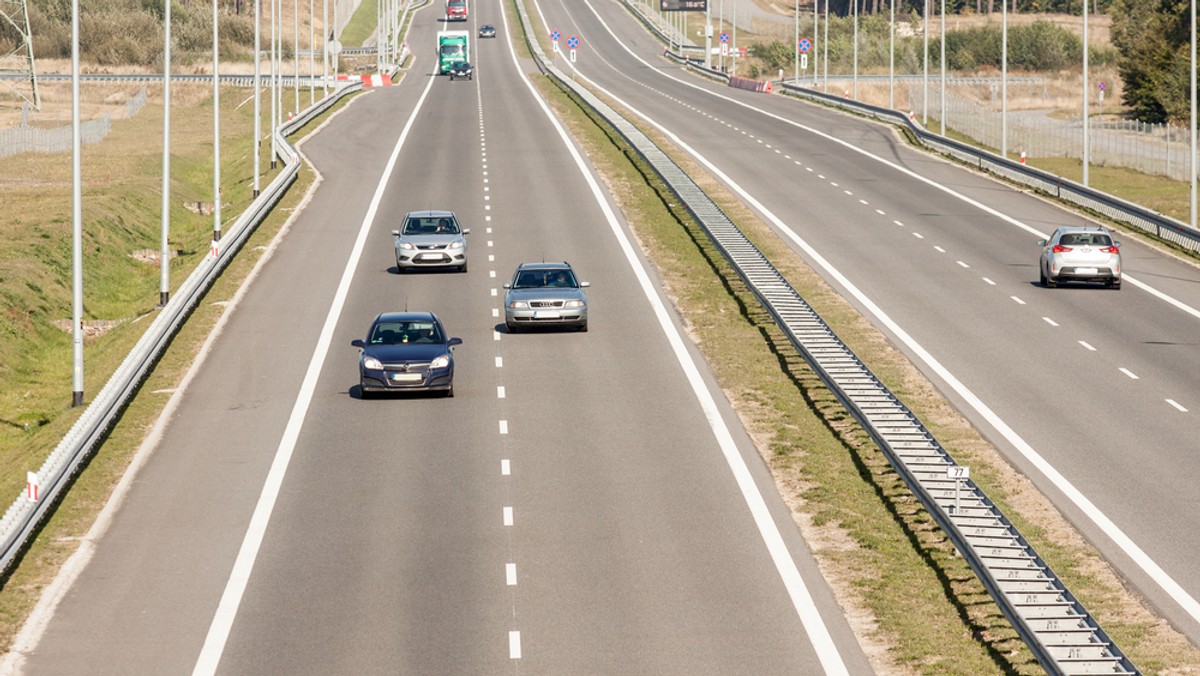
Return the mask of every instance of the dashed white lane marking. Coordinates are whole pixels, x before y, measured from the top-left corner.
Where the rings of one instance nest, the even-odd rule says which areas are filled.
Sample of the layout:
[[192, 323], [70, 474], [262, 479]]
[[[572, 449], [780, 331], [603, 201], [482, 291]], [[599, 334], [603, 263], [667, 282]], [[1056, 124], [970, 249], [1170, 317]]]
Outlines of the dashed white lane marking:
[[961, 267], [965, 269], [969, 269], [970, 265], [961, 260], [955, 262]]
[[1057, 327], [1059, 326], [1059, 324], [1049, 317], [1043, 317], [1042, 319], [1047, 323], [1052, 326]]
[[497, 297], [498, 295], [498, 291], [496, 288], [492, 288], [491, 291], [491, 296], [493, 297]]
[[491, 262], [495, 262], [495, 255], [493, 254], [489, 254], [488, 257], [488, 261]]
[[516, 563], [506, 563], [506, 584], [509, 586], [517, 586]]
[[501, 459], [501, 472], [502, 476], [507, 476], [511, 475], [511, 464], [509, 459]]
[[[501, 335], [499, 331], [497, 330], [493, 330], [493, 337], [494, 341], [500, 341], [501, 339]], [[498, 317], [498, 314], [493, 315], [497, 317]]]
[[506, 398], [506, 390], [505, 386], [497, 386], [497, 398], [502, 399]]
[[495, 277], [496, 279], [496, 271], [494, 270], [490, 270], [489, 273], [489, 277], [494, 279]]
[[[493, 308], [492, 311], [492, 317], [494, 318], [498, 318], [499, 316], [499, 309], [497, 308]], [[498, 340], [499, 333], [498, 331], [494, 331], [497, 337], [496, 339]]]
[[503, 435], [507, 435], [509, 431], [508, 424], [508, 420], [499, 420], [499, 434]]
[[924, 236], [918, 232], [912, 232], [913, 236], [919, 239], [924, 239]]
[[884, 211], [879, 209], [877, 209], [875, 210], [877, 214], [882, 216], [886, 215]]
[[893, 220], [893, 223], [898, 226], [900, 227], [904, 227], [904, 224], [898, 220]]
[[[490, 249], [490, 247], [494, 247], [494, 242], [493, 240], [489, 240], [487, 241], [487, 245]], [[490, 233], [490, 228], [489, 231]]]
[[824, 180], [826, 177], [823, 175], [818, 173], [818, 178]]
[[996, 286], [996, 282], [986, 277], [982, 277], [982, 280], [989, 285], [994, 286]]
[[1094, 352], [1098, 350], [1085, 341], [1079, 339], [1078, 343], [1086, 349]]
[[1188, 409], [1176, 402], [1172, 399], [1166, 399], [1165, 401], [1170, 405], [1175, 408], [1181, 412], [1188, 412]]
[[[485, 215], [485, 222], [490, 222], [493, 218], [489, 215]], [[487, 232], [489, 233], [491, 232], [491, 228], [487, 228]]]
[[1016, 296], [1010, 296], [1011, 299], [1020, 305], [1024, 305], [1027, 303], [1020, 298]]
[[495, 359], [495, 364], [496, 368], [502, 368], [503, 366], [503, 358], [500, 356], [496, 356]]
[[509, 506], [505, 506], [503, 509], [503, 526], [513, 526], [514, 522], [514, 518], [513, 507]]
[[521, 659], [521, 648], [520, 631], [509, 631], [509, 650], [511, 659]]
[[934, 249], [940, 253], [946, 253], [945, 249], [935, 244]]
[[1119, 371], [1130, 378], [1136, 380], [1140, 378], [1128, 369], [1123, 367], [1119, 367]]
[[[810, 172], [814, 172], [814, 169], [810, 167], [806, 167], [806, 170]], [[796, 161], [796, 163], [797, 165], [802, 164], [798, 161]]]

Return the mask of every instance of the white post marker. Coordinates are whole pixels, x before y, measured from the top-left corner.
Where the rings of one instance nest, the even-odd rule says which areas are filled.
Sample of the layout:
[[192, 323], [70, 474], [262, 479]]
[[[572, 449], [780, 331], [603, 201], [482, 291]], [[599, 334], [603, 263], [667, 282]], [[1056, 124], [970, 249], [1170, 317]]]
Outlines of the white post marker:
[[28, 502], [38, 502], [39, 498], [39, 492], [40, 488], [38, 476], [35, 472], [27, 472], [27, 489], [26, 498]]
[[955, 502], [953, 511], [956, 515], [961, 509], [960, 500], [960, 493], [963, 482], [969, 478], [969, 467], [965, 466], [952, 466], [947, 469], [947, 477], [951, 479], [955, 480]]

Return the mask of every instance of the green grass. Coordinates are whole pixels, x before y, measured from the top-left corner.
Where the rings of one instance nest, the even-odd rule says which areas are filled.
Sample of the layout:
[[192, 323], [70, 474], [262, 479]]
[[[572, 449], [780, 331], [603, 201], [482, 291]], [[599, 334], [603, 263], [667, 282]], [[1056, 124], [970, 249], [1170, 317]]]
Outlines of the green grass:
[[363, 0], [350, 21], [342, 31], [340, 40], [345, 47], [354, 47], [361, 46], [375, 31], [378, 24], [377, 15], [380, 0]]
[[[33, 174], [40, 177], [41, 190], [16, 189], [11, 182], [0, 187], [4, 201], [22, 199], [19, 214], [0, 223], [0, 235], [7, 242], [2, 282], [5, 333], [0, 343], [0, 401], [8, 419], [0, 429], [0, 500], [14, 498], [25, 483], [24, 471], [38, 467], [83, 409], [71, 409], [71, 336], [47, 325], [51, 319], [69, 315], [69, 196], [63, 197], [70, 162], [59, 155], [7, 158]], [[85, 290], [88, 316], [131, 320], [85, 345], [86, 394], [90, 401], [143, 332], [158, 300], [158, 268], [129, 259], [124, 253], [132, 248], [158, 248], [160, 178], [135, 178], [160, 175], [161, 146], [145, 142], [147, 131], [160, 127], [149, 106], [137, 119], [117, 122], [107, 141], [86, 148], [85, 230], [88, 234]], [[259, 257], [261, 247], [273, 237], [314, 178], [305, 166], [278, 209], [256, 230], [189, 319], [116, 425], [0, 590], [0, 650], [6, 649], [42, 590], [87, 531], [223, 309], [221, 303], [231, 298]], [[172, 187], [172, 246], [186, 252], [172, 263], [172, 289], [185, 277], [208, 250], [213, 218], [194, 214], [178, 205], [211, 197], [211, 103], [173, 108]], [[235, 109], [237, 96], [222, 99], [222, 176], [225, 222], [235, 219], [251, 200], [253, 179], [252, 106]], [[263, 188], [268, 181], [270, 143], [264, 143], [260, 160]], [[98, 250], [101, 246], [114, 248], [113, 254]]]
[[[868, 644], [881, 648], [876, 668], [934, 674], [1043, 673], [977, 579], [871, 441], [820, 382], [699, 229], [674, 204], [674, 198], [613, 131], [587, 115], [573, 99], [543, 79], [539, 83], [614, 192], [631, 227], [657, 267], [678, 310], [761, 451], [823, 571], [850, 616], [869, 618], [855, 628]], [[658, 137], [658, 141], [744, 231], [832, 327], [890, 388], [905, 400], [1012, 520], [1140, 667], [1153, 671], [1200, 668], [1200, 654], [1186, 640], [1144, 609], [1094, 551], [1077, 536], [1024, 478], [1018, 475], [900, 354], [858, 313], [722, 186]]]

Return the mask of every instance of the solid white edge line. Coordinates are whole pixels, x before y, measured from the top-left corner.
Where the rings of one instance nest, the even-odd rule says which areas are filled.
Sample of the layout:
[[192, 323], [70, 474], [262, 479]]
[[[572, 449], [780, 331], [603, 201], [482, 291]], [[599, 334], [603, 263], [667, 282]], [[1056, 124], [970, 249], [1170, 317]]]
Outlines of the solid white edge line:
[[[1200, 602], [1184, 589], [1100, 509], [957, 378], [802, 238], [718, 168], [671, 132], [631, 107], [577, 71], [577, 75], [657, 128], [716, 175], [802, 249], [885, 326], [1004, 438], [1057, 488], [1176, 602], [1194, 620], [1200, 623]], [[812, 133], [896, 170], [992, 215], [1043, 238], [1048, 237], [1020, 221], [925, 177], [847, 142], [783, 117], [666, 74], [629, 50], [599, 16], [588, 0], [583, 1], [609, 33], [630, 55], [661, 76]], [[1125, 275], [1124, 279], [1187, 313], [1200, 319], [1200, 311]]]
[[100, 538], [107, 532], [142, 468], [158, 447], [191, 382], [205, 363], [216, 340], [261, 271], [272, 257], [294, 222], [301, 214], [325, 178], [308, 160], [301, 149], [307, 139], [314, 136], [349, 107], [344, 107], [334, 113], [295, 145], [298, 153], [316, 176], [301, 201], [285, 221], [234, 295], [224, 306], [221, 314], [157, 419], [92, 525], [81, 540], [78, 548], [61, 567], [59, 572], [42, 593], [0, 664], [0, 674], [8, 675], [20, 672], [26, 655], [34, 651], [59, 604], [91, 561]]
[[591, 190], [656, 316], [669, 343], [697, 398], [778, 572], [826, 674], [848, 674], [847, 668], [778, 529], [717, 405], [713, 395], [708, 389], [678, 330], [672, 322], [670, 314], [656, 292], [649, 275], [607, 201], [602, 190], [565, 130], [520, 68], [515, 52], [510, 48], [510, 55], [528, 89], [556, 130], [559, 136]]
[[248, 582], [309, 406], [352, 280], [380, 203], [402, 147], [428, 94], [435, 79], [429, 77], [429, 82], [417, 103], [396, 144], [380, 179], [339, 284], [308, 366], [306, 373], [226, 586], [193, 671], [194, 676], [215, 674]]

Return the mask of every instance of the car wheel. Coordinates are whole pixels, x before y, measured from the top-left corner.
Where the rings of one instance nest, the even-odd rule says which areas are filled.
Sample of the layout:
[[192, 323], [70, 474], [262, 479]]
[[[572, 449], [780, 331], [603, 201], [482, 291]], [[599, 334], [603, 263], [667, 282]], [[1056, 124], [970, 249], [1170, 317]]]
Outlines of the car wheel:
[[464, 273], [468, 272], [468, 265], [465, 261], [459, 268], [460, 272]]
[[1058, 284], [1056, 280], [1046, 275], [1044, 284], [1048, 288], [1056, 288]]
[[454, 390], [453, 383], [451, 383], [450, 387], [444, 391], [443, 396], [447, 398], [454, 398]]
[[1039, 268], [1040, 284], [1045, 287], [1048, 281], [1045, 272]]

